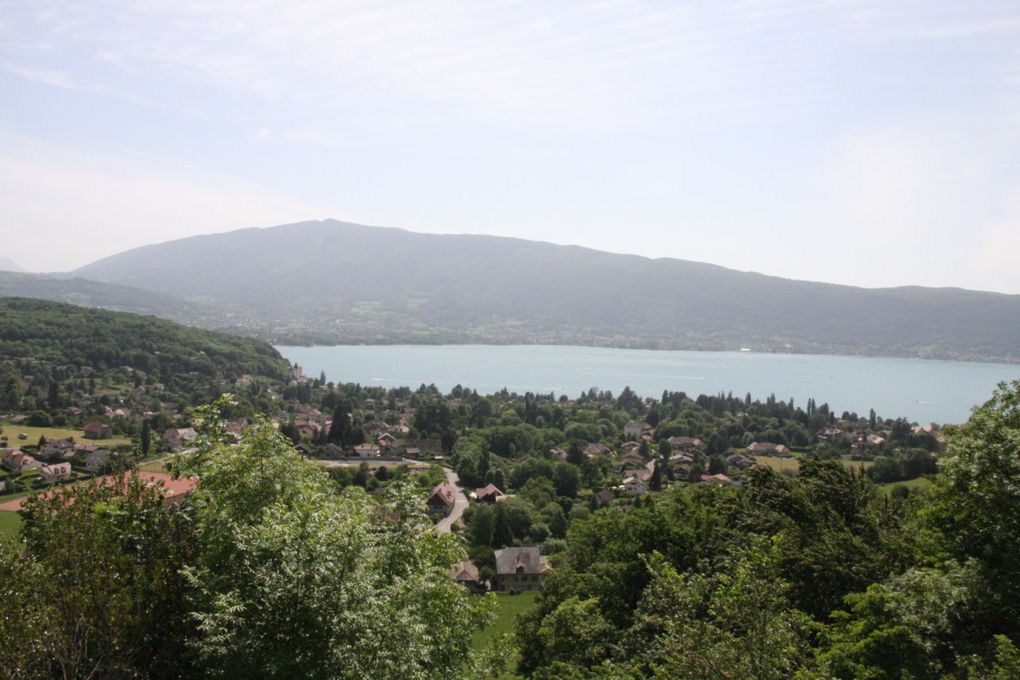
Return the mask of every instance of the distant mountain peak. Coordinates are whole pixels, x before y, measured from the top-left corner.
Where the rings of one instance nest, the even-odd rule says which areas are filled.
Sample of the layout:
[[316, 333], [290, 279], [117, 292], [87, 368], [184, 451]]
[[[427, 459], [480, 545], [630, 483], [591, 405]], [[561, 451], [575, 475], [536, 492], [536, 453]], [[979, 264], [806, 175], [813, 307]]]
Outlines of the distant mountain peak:
[[116, 254], [77, 270], [74, 275], [114, 285], [146, 289], [216, 310], [224, 327], [283, 343], [464, 343], [567, 344], [666, 349], [736, 350], [746, 346], [766, 351], [1020, 361], [1020, 296], [961, 290], [914, 287], [875, 289], [792, 280], [686, 260], [628, 255], [513, 238], [478, 235], [429, 234], [329, 220], [318, 220], [187, 238]]
[[19, 273], [24, 273], [27, 271], [8, 257], [0, 256], [0, 271], [3, 271]]

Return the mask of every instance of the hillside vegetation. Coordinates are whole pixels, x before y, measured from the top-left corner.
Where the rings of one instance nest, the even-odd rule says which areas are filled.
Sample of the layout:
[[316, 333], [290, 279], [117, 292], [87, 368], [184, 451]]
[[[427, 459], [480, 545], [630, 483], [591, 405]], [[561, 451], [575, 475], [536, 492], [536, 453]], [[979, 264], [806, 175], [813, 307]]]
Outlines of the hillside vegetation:
[[35, 362], [92, 367], [95, 371], [124, 366], [137, 370], [162, 374], [197, 373], [207, 378], [231, 378], [246, 374], [284, 380], [289, 365], [273, 347], [259, 341], [206, 330], [187, 327], [161, 319], [45, 301], [17, 298], [0, 298], [0, 357], [7, 360], [31, 359]]
[[431, 235], [327, 220], [188, 238], [127, 251], [78, 269], [75, 275], [108, 283], [156, 291], [224, 312], [216, 327], [285, 342], [352, 343], [426, 342], [554, 343], [677, 349], [733, 349], [746, 346], [754, 350], [1020, 361], [1020, 296], [951, 289], [906, 288], [870, 289], [790, 280], [677, 259], [654, 259], [516, 239], [461, 235]]

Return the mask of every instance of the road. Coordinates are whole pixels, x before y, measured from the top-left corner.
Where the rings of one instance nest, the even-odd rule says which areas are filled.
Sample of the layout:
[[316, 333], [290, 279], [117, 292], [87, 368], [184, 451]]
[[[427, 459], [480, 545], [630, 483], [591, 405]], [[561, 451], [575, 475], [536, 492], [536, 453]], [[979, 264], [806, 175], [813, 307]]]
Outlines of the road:
[[448, 515], [435, 525], [438, 533], [443, 534], [447, 534], [451, 532], [451, 527], [461, 516], [468, 506], [468, 499], [463, 490], [459, 484], [459, 478], [456, 472], [446, 467], [445, 471], [447, 482], [455, 489], [455, 501], [453, 509]]

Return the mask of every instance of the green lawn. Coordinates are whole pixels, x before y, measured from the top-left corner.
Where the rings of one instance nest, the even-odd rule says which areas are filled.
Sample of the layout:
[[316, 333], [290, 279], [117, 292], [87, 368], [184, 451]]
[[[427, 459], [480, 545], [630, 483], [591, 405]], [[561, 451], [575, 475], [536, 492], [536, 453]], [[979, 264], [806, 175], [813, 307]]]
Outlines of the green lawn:
[[22, 522], [21, 516], [15, 512], [10, 512], [0, 511], [0, 539], [11, 538], [16, 538], [21, 526]]
[[885, 493], [890, 494], [896, 486], [903, 486], [909, 488], [913, 492], [928, 488], [932, 483], [930, 478], [924, 477], [914, 479], [896, 482], [887, 483], [878, 485], [881, 490]]
[[165, 472], [164, 460], [160, 459], [144, 461], [136, 466], [139, 471], [150, 472], [158, 472], [160, 473]]
[[[34, 445], [38, 442], [40, 435], [44, 436], [49, 440], [72, 438], [77, 442], [82, 442], [109, 447], [126, 444], [130, 444], [130, 440], [125, 438], [117, 438], [93, 440], [85, 439], [82, 429], [52, 428], [33, 427], [22, 425], [14, 425], [5, 422], [0, 424], [4, 434], [8, 437], [7, 447], [15, 448], [21, 445]], [[27, 437], [23, 440], [17, 436], [23, 432]]]
[[[754, 455], [753, 458], [758, 463], [763, 464], [777, 471], [785, 471], [783, 470], [796, 471], [799, 469], [799, 460], [795, 457], [785, 457]], [[849, 456], [844, 456], [839, 460], [843, 465], [851, 469], [857, 470], [861, 467], [866, 468], [873, 466], [873, 461], [855, 461], [850, 459]]]
[[475, 631], [472, 636], [472, 646], [476, 649], [484, 648], [491, 640], [500, 635], [512, 632], [515, 628], [515, 621], [518, 615], [529, 611], [535, 608], [538, 592], [528, 592], [515, 595], [504, 593], [496, 593], [498, 605], [496, 618], [492, 624], [481, 630]]

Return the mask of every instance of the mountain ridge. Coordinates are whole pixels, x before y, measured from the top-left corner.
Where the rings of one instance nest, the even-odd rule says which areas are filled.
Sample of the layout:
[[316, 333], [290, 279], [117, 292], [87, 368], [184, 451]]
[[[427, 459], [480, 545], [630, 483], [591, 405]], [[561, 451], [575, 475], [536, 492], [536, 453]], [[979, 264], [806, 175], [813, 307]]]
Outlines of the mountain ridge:
[[215, 327], [282, 342], [325, 344], [410, 342], [553, 343], [672, 349], [736, 349], [744, 346], [763, 351], [1020, 361], [1020, 295], [920, 286], [873, 288], [797, 280], [671, 257], [656, 258], [498, 236], [466, 234], [424, 234], [393, 227], [373, 227], [328, 219], [204, 235], [144, 246], [104, 258], [72, 272], [74, 276], [160, 293], [225, 315]]

